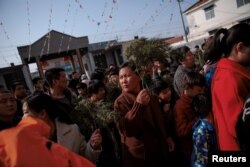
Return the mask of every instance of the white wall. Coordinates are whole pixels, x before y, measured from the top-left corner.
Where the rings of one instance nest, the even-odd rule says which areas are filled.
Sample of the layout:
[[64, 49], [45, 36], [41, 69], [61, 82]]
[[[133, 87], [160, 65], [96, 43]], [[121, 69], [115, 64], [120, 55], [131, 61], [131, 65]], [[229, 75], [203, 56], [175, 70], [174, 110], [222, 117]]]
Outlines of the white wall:
[[[247, 4], [238, 8], [237, 7], [236, 0], [211, 0], [204, 4], [203, 5], [203, 6], [186, 13], [187, 20], [190, 32], [188, 36], [188, 38], [192, 39], [201, 36], [208, 36], [207, 32], [213, 30], [217, 28], [221, 28], [223, 27], [228, 28], [235, 24], [237, 24], [239, 20], [240, 21], [250, 17], [250, 3]], [[208, 20], [206, 20], [206, 18], [204, 8], [208, 7], [213, 4], [214, 4], [214, 11], [215, 17]]]
[[108, 52], [107, 51], [106, 56], [107, 66], [109, 66], [111, 64], [115, 64], [114, 59], [112, 53], [114, 50], [112, 50]]
[[82, 57], [82, 61], [85, 67], [86, 64], [88, 69], [87, 71], [87, 68], [85, 72], [87, 76], [89, 79], [91, 74], [94, 70], [95, 68], [93, 57], [93, 55], [92, 54], [88, 52], [89, 53], [87, 53]]

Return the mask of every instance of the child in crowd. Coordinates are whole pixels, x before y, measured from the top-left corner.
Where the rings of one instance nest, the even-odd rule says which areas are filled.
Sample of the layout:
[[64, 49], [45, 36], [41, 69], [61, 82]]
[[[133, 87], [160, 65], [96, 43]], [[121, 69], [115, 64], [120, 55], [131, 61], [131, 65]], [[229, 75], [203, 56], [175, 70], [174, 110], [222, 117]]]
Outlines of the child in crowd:
[[172, 96], [172, 90], [170, 86], [164, 80], [159, 77], [158, 76], [155, 80], [154, 78], [154, 82], [153, 86], [152, 91], [154, 95], [158, 96], [160, 105], [162, 109], [164, 117], [168, 131], [169, 132], [173, 133], [173, 113], [172, 111], [173, 107], [173, 103], [171, 98]]
[[154, 95], [158, 96], [160, 105], [161, 107], [165, 123], [165, 125], [170, 136], [168, 140], [170, 140], [169, 143], [171, 143], [171, 147], [169, 158], [170, 161], [169, 162], [178, 166], [181, 166], [178, 164], [180, 164], [178, 159], [179, 155], [178, 156], [179, 150], [179, 146], [175, 139], [176, 138], [176, 134], [174, 132], [174, 121], [173, 110], [174, 102], [172, 96], [173, 88], [165, 81], [160, 77], [156, 77], [154, 80], [152, 91]]
[[198, 119], [192, 105], [192, 100], [197, 96], [204, 93], [205, 85], [205, 77], [200, 74], [196, 72], [188, 72], [183, 78], [186, 82], [183, 93], [182, 93], [180, 97], [176, 102], [175, 107], [174, 105], [174, 110], [175, 132], [177, 136], [177, 140], [180, 144], [181, 149], [183, 153], [183, 157], [180, 157], [183, 164], [180, 166], [190, 166], [191, 162], [190, 162], [193, 144], [192, 143], [192, 132], [193, 134], [192, 128], [195, 123]]
[[78, 99], [79, 99], [87, 98], [87, 84], [81, 82], [77, 84], [76, 87], [78, 94]]
[[193, 149], [191, 161], [192, 165], [192, 167], [203, 167], [207, 166], [208, 162], [208, 154], [213, 151], [217, 150], [217, 146], [216, 139], [215, 130], [213, 127], [213, 120], [211, 110], [211, 101], [207, 97], [203, 95], [199, 95], [193, 99], [193, 107], [196, 114], [199, 118], [198, 120], [193, 127]]

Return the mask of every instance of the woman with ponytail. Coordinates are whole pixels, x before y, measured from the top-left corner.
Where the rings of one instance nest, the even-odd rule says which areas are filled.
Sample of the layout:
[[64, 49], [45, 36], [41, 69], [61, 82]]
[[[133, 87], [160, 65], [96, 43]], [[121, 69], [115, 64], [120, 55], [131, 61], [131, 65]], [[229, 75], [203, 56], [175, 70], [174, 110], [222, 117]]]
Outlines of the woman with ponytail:
[[250, 59], [250, 25], [244, 23], [235, 25], [229, 29], [221, 29], [217, 31], [208, 47], [206, 51], [206, 56], [207, 60], [209, 60], [211, 64], [216, 63], [216, 69], [213, 77], [211, 89], [212, 97], [213, 112], [215, 121], [215, 124], [219, 149], [223, 151], [225, 150], [236, 151], [240, 149], [239, 147], [238, 140], [236, 135], [235, 126], [239, 115], [243, 107], [243, 104], [249, 93], [250, 95]]

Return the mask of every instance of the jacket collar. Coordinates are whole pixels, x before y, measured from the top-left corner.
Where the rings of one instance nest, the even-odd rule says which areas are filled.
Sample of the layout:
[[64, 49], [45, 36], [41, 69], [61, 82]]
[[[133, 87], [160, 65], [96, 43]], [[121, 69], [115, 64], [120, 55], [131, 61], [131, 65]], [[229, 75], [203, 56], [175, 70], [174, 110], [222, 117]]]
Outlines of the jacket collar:
[[185, 92], [181, 93], [181, 98], [184, 100], [182, 101], [189, 104], [192, 103], [192, 98], [187, 96], [188, 95], [186, 95], [183, 93]]
[[195, 130], [198, 126], [202, 126], [207, 128], [208, 131], [214, 131], [214, 128], [212, 126], [207, 120], [200, 118], [194, 125], [192, 129]]
[[57, 134], [59, 134], [63, 136], [68, 133], [72, 130], [71, 126], [68, 125], [68, 124], [60, 122], [58, 119], [55, 119], [56, 128], [57, 132]]

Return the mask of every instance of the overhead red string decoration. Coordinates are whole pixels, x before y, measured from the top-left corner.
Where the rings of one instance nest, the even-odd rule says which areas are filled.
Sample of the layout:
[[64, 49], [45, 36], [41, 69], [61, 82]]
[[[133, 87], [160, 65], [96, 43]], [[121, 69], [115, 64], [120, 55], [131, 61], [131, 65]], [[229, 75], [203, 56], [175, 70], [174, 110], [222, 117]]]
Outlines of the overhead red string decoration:
[[27, 2], [27, 15], [28, 27], [28, 31], [29, 45], [28, 60], [29, 61], [30, 61], [31, 53], [31, 48], [30, 33], [30, 14], [29, 10], [30, 12], [29, 7], [29, 1], [27, 0], [26, 4]]
[[62, 45], [64, 37], [64, 32], [66, 28], [66, 23], [67, 25], [70, 10], [71, 6], [70, 4], [70, 0], [69, 0], [69, 4], [68, 4], [66, 16], [64, 22], [63, 31], [60, 42], [58, 53], [60, 53], [62, 48]]

